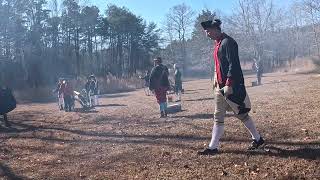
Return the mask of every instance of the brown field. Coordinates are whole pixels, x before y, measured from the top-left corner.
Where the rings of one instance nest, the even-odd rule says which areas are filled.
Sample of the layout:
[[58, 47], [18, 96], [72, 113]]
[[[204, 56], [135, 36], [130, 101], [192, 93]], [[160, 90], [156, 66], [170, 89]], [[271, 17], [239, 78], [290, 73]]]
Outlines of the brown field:
[[12, 128], [6, 128], [0, 125], [0, 179], [176, 179], [320, 179], [320, 95], [320, 75], [314, 74], [273, 73], [265, 75], [262, 86], [248, 87], [254, 76], [247, 76], [246, 80], [253, 107], [251, 114], [255, 120], [258, 128], [265, 138], [269, 151], [246, 152], [246, 148], [250, 142], [250, 136], [240, 121], [231, 116], [226, 118], [226, 128], [221, 144], [221, 153], [215, 156], [198, 156], [197, 151], [205, 147], [210, 140], [213, 123], [213, 98], [210, 79], [185, 82], [185, 92], [183, 99], [183, 111], [178, 113], [169, 115], [167, 119], [159, 119], [158, 107], [153, 96], [145, 97], [143, 90], [125, 93], [106, 95], [100, 99], [102, 106], [98, 107], [93, 111], [85, 113], [79, 112], [66, 113], [58, 110], [56, 103], [44, 104], [27, 104], [19, 105], [17, 109], [8, 115], [12, 123]]

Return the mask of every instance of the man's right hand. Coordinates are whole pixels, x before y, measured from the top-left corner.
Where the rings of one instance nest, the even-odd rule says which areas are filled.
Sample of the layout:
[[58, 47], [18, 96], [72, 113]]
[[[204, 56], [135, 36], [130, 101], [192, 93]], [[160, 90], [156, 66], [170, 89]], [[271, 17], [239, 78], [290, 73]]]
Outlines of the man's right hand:
[[232, 87], [228, 86], [225, 86], [223, 89], [225, 96], [228, 96], [233, 94], [233, 90]]

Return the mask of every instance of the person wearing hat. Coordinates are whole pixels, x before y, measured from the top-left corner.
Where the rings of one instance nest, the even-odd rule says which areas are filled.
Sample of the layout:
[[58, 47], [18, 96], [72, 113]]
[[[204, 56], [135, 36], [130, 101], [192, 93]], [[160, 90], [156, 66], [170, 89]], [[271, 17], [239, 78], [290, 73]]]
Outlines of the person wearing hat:
[[52, 92], [57, 93], [58, 93], [58, 105], [60, 110], [63, 110], [64, 109], [63, 105], [64, 107], [64, 102], [62, 88], [61, 88], [63, 80], [63, 78], [59, 78], [59, 80], [57, 84], [56, 89]]
[[144, 80], [145, 81], [144, 90], [146, 95], [149, 96], [150, 96], [149, 84], [150, 82], [150, 70], [147, 70], [145, 74], [145, 76], [139, 76], [139, 78]]
[[175, 88], [175, 92], [177, 97], [177, 101], [181, 101], [182, 84], [182, 82], [181, 73], [177, 64], [174, 64], [174, 74]]
[[166, 95], [168, 90], [170, 86], [169, 79], [168, 80], [169, 73], [168, 69], [164, 64], [163, 66], [162, 61], [161, 57], [158, 57], [154, 59], [154, 67], [151, 72], [150, 78], [149, 89], [154, 92], [158, 103], [160, 107], [160, 118], [167, 117], [167, 99]]
[[215, 78], [214, 76], [215, 96], [214, 125], [212, 132], [212, 137], [208, 148], [197, 153], [200, 155], [214, 155], [218, 153], [218, 148], [220, 139], [224, 131], [224, 120], [227, 108], [231, 107], [236, 117], [241, 120], [250, 133], [252, 138], [252, 144], [248, 148], [248, 150], [254, 150], [264, 145], [264, 140], [257, 130], [253, 120], [248, 114], [251, 109], [250, 101], [245, 88], [243, 73], [240, 64], [238, 52], [238, 44], [234, 39], [221, 31], [221, 26], [222, 22], [218, 19], [212, 20], [202, 22], [201, 25], [205, 31], [208, 37], [215, 41], [213, 56], [215, 67]]
[[98, 96], [99, 92], [98, 91], [98, 82], [96, 76], [92, 74], [90, 77], [90, 78], [93, 83], [93, 93], [94, 105], [97, 106], [99, 105], [99, 101]]
[[63, 80], [61, 87], [61, 90], [63, 94], [64, 102], [64, 108], [66, 112], [71, 112], [73, 107], [73, 103], [74, 93], [72, 84], [70, 80], [65, 80], [67, 79]]
[[13, 94], [11, 89], [5, 86], [1, 86], [1, 83], [0, 85], [0, 116], [3, 116], [3, 120], [5, 124], [6, 127], [10, 127], [11, 125], [11, 124], [8, 120], [7, 113], [11, 112], [12, 111], [16, 108], [16, 104], [17, 104], [16, 100]]
[[256, 68], [257, 82], [258, 85], [261, 85], [261, 80], [263, 73], [263, 63], [261, 59], [260, 60], [256, 60], [255, 63]]
[[[98, 94], [98, 85], [96, 77], [94, 75], [90, 75], [87, 80], [86, 85], [85, 83], [85, 88], [88, 94], [89, 99], [89, 103], [91, 107], [95, 105], [99, 105]], [[92, 101], [93, 99], [93, 103]]]

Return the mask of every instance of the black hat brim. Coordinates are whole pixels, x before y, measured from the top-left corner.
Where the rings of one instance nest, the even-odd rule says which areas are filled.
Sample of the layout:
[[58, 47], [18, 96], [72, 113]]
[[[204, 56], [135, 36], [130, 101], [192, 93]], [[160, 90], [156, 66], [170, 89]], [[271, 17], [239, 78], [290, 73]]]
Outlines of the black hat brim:
[[202, 22], [201, 21], [201, 25], [203, 29], [207, 29], [212, 27], [212, 21], [210, 20]]

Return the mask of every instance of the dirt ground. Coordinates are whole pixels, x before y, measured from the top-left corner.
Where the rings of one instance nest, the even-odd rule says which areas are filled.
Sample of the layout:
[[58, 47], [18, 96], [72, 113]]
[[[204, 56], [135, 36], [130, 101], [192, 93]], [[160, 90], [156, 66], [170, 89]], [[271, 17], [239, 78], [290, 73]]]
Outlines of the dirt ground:
[[185, 82], [185, 93], [183, 97], [183, 111], [175, 114], [170, 114], [168, 118], [159, 119], [158, 107], [153, 96], [147, 97], [142, 90], [126, 93], [106, 95], [101, 98], [101, 105], [93, 111], [85, 113], [79, 112], [73, 112], [69, 113], [58, 111], [56, 103], [44, 104], [27, 104], [19, 105], [17, 109], [8, 115], [12, 123], [12, 128], [7, 128], [1, 123], [0, 131], [0, 179], [176, 179], [320, 179], [320, 110], [320, 76], [316, 74], [304, 74], [274, 73], [265, 75], [262, 86], [250, 87], [250, 83], [254, 80], [254, 76], [246, 76], [247, 89], [253, 105], [251, 114], [267, 143], [268, 151], [247, 152], [246, 148], [250, 143], [250, 136], [240, 121], [231, 116], [226, 117], [225, 132], [221, 144], [221, 153], [215, 156], [198, 156], [197, 151], [206, 147], [210, 139], [214, 106], [210, 79]]

